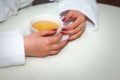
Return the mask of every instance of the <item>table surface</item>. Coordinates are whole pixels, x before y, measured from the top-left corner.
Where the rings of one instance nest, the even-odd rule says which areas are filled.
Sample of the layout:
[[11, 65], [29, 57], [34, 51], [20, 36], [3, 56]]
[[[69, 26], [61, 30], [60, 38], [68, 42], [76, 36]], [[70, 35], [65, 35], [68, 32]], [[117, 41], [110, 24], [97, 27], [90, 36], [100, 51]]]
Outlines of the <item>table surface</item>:
[[[26, 59], [26, 64], [21, 66], [14, 66], [6, 68], [1, 68], [0, 71], [0, 80], [19, 80], [17, 79], [24, 80], [120, 80], [120, 35], [120, 8], [118, 7], [111, 6], [107, 5], [99, 4], [99, 29], [96, 31], [85, 31], [85, 32], [82, 37], [76, 40], [71, 42], [58, 54], [54, 56], [50, 56], [45, 58], [34, 58], [30, 57]], [[35, 16], [41, 14], [45, 14], [47, 13], [52, 14], [56, 14], [57, 4], [58, 3], [49, 3], [47, 4], [39, 5], [20, 10], [18, 15], [16, 16], [11, 16], [9, 19], [2, 23], [0, 23], [0, 32], [5, 31], [7, 31], [19, 29], [21, 33], [27, 32], [26, 30], [28, 27], [29, 21]]]

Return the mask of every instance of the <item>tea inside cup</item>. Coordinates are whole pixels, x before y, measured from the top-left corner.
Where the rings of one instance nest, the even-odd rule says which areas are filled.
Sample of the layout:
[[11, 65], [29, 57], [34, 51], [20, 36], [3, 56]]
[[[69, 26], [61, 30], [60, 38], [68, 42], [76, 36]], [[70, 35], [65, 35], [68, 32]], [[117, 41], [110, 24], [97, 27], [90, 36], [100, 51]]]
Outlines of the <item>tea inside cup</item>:
[[33, 19], [32, 18], [31, 25], [31, 32], [41, 31], [46, 30], [57, 30], [56, 34], [57, 33], [61, 33], [60, 32], [62, 28], [62, 24], [63, 24], [61, 20], [60, 21], [59, 16], [55, 15], [42, 15], [38, 16]]

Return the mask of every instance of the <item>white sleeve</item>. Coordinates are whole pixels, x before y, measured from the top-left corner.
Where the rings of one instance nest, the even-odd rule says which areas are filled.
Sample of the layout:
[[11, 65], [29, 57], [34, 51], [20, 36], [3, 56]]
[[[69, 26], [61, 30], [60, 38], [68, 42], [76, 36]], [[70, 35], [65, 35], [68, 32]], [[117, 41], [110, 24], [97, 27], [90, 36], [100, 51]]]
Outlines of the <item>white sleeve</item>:
[[33, 0], [0, 0], [0, 22], [4, 21], [5, 20], [13, 14], [16, 15], [18, 11], [18, 9], [22, 8], [31, 4]]
[[22, 35], [17, 31], [12, 31], [10, 32], [1, 32], [0, 35], [0, 67], [3, 67], [15, 65], [20, 65], [25, 63], [25, 58], [24, 45], [24, 41]]
[[58, 10], [60, 11], [58, 11], [60, 15], [61, 13], [65, 12], [63, 13], [67, 12], [67, 11], [72, 9], [77, 10], [81, 12], [85, 15], [86, 15], [87, 19], [88, 17], [86, 24], [87, 29], [92, 30], [96, 30], [98, 27], [98, 9], [97, 5], [96, 0], [61, 0], [59, 4]]
[[[0, 67], [10, 66], [15, 65], [20, 65], [25, 63], [25, 56], [24, 47], [24, 43], [22, 35], [17, 31], [12, 31], [10, 32], [1, 32], [0, 35]], [[0, 22], [4, 21], [9, 17], [12, 15], [17, 15], [18, 11], [18, 9], [22, 8], [31, 4], [33, 0], [0, 0]]]

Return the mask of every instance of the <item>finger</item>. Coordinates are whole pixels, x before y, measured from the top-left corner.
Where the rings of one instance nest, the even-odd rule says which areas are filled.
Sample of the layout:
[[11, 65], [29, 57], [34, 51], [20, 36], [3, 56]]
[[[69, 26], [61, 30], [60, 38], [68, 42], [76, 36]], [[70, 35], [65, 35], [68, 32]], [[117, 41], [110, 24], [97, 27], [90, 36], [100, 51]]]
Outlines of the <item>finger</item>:
[[77, 18], [74, 22], [69, 25], [68, 25], [64, 27], [63, 26], [63, 31], [67, 31], [75, 29], [82, 23], [80, 18]]
[[75, 34], [79, 32], [81, 28], [78, 26], [77, 28], [70, 30], [62, 31], [62, 33], [67, 35], [71, 35]]
[[58, 50], [49, 51], [51, 52], [48, 54], [53, 55], [54, 55], [58, 54], [61, 50], [62, 49], [58, 49]]
[[81, 32], [83, 28], [83, 32], [85, 30], [86, 26], [86, 21], [82, 22], [80, 25], [80, 27], [79, 25]]
[[63, 30], [62, 33], [68, 35], [66, 34], [70, 35], [73, 35], [79, 32], [80, 31], [82, 30], [80, 29], [84, 29], [86, 25], [86, 21], [83, 22], [78, 26], [74, 29], [68, 30]]
[[79, 33], [78, 31], [77, 33], [72, 35], [69, 37], [69, 41], [70, 41], [74, 40], [78, 38], [82, 35], [85, 30], [86, 26], [86, 22], [81, 23], [78, 27], [79, 29]]
[[63, 22], [67, 22], [70, 18], [71, 20], [72, 15], [71, 11], [69, 11], [64, 17], [62, 20]]
[[81, 37], [81, 36], [85, 30], [86, 29], [82, 29], [82, 30], [75, 34], [71, 36], [70, 36], [68, 40], [71, 41], [76, 39], [80, 37]]
[[73, 23], [68, 26], [69, 31], [70, 29], [74, 29], [78, 27], [82, 22], [80, 18], [78, 17]]
[[50, 51], [50, 55], [54, 55], [59, 53], [62, 49], [68, 42], [67, 40], [65, 41], [64, 41], [56, 45], [55, 44], [53, 50]]
[[56, 33], [56, 31], [47, 30], [43, 31], [39, 31], [34, 33], [40, 36], [45, 36], [52, 35]]
[[51, 43], [52, 44], [60, 42], [62, 38], [63, 34], [60, 33], [60, 34], [50, 37], [48, 37], [48, 38]]
[[60, 42], [52, 45], [51, 48], [53, 50], [63, 49], [62, 48], [69, 42], [66, 40], [61, 42]]

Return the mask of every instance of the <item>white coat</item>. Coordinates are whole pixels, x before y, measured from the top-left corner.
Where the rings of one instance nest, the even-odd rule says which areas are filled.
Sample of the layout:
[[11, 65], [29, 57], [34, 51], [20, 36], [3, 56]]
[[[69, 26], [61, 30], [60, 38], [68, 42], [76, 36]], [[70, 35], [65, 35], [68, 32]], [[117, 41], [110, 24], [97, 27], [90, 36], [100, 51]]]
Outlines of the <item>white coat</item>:
[[[23, 37], [20, 33], [19, 31], [13, 31], [9, 32], [1, 32], [0, 35], [0, 67], [2, 67], [14, 65], [20, 65], [25, 64], [25, 58], [24, 45], [24, 41]], [[98, 15], [96, 0], [58, 0], [60, 1], [59, 4], [59, 8], [58, 8], [60, 15], [63, 11], [64, 12], [71, 9], [79, 10], [81, 12], [85, 15], [86, 15], [88, 19], [87, 22], [86, 26], [88, 28], [86, 29], [95, 30], [97, 29]], [[11, 1], [7, 0], [0, 0], [0, 22], [4, 21], [12, 15], [16, 15], [18, 10], [19, 9], [24, 7], [32, 3], [33, 0], [9, 0]], [[53, 1], [55, 0], [51, 0], [49, 1]]]

